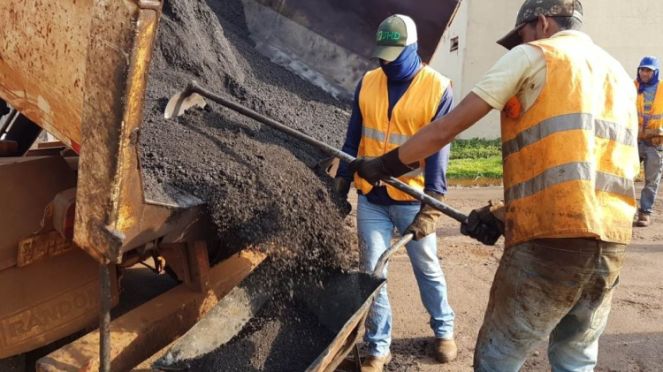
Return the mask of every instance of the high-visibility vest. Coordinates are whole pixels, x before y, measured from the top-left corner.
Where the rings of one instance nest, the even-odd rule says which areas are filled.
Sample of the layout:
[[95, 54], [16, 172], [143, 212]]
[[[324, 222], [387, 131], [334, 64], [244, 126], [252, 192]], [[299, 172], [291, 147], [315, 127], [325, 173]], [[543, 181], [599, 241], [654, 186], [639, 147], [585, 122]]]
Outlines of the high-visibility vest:
[[539, 238], [560, 238], [585, 237], [625, 244], [631, 240], [632, 221], [636, 208], [634, 180], [640, 168], [637, 147], [637, 130], [636, 91], [631, 80], [618, 62], [589, 39], [580, 35], [564, 35], [529, 43], [542, 50], [546, 60], [547, 78], [540, 95], [531, 108], [514, 118], [502, 113], [502, 145], [504, 168], [504, 188], [506, 210], [505, 223], [506, 246], [510, 246]]
[[[655, 145], [659, 145], [663, 144], [663, 87], [659, 83], [649, 112], [645, 112], [645, 103], [644, 94], [638, 94], [637, 103], [637, 109], [639, 117], [639, 127], [638, 138], [646, 140]], [[644, 126], [645, 117], [649, 119], [646, 128], [642, 127]], [[640, 86], [639, 85], [636, 80], [636, 87]]]
[[[403, 144], [424, 126], [429, 123], [436, 114], [445, 91], [451, 81], [428, 66], [424, 66], [417, 73], [406, 91], [392, 110], [391, 118], [388, 117], [389, 100], [386, 74], [379, 68], [369, 71], [364, 76], [359, 94], [359, 106], [363, 120], [362, 135], [358, 150], [358, 157], [377, 157]], [[422, 161], [419, 168], [400, 177], [401, 181], [416, 189], [423, 190], [425, 184], [423, 166]], [[387, 193], [393, 200], [402, 201], [411, 201], [416, 200], [407, 194], [387, 185]], [[355, 187], [365, 195], [371, 191], [373, 186], [355, 174]]]

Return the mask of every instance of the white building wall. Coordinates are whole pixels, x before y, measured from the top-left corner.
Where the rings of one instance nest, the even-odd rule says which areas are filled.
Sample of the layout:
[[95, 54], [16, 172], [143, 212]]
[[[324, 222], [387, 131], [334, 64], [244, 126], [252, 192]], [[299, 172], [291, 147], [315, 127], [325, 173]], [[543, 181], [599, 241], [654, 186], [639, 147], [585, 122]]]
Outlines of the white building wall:
[[605, 49], [620, 61], [630, 75], [635, 78], [637, 67], [642, 57], [646, 55], [653, 55], [663, 58], [663, 0], [640, 0], [629, 2], [613, 0], [595, 0], [589, 1], [585, 0], [583, 4], [585, 11], [584, 31], [588, 33], [596, 43]]
[[[452, 19], [449, 26], [443, 35], [438, 46], [429, 63], [431, 67], [443, 74], [451, 80], [456, 102], [462, 97], [463, 87], [463, 72], [464, 63], [467, 47], [465, 41], [467, 33], [468, 11], [468, 2], [463, 0]], [[451, 51], [451, 39], [456, 37], [460, 42], [456, 51]]]
[[[496, 40], [503, 36], [514, 26], [517, 13], [524, 0], [462, 0], [461, 8], [464, 14], [455, 18], [450, 28], [441, 41], [440, 46], [434, 56], [431, 65], [455, 81], [457, 102], [470, 92], [472, 88], [483, 75], [507, 50], [496, 44]], [[623, 64], [627, 72], [634, 77], [639, 60], [645, 55], [653, 54], [663, 58], [663, 24], [660, 20], [663, 15], [663, 0], [640, 0], [632, 2], [626, 2], [619, 0], [583, 0], [585, 18], [583, 30], [591, 36], [596, 43], [605, 49]], [[499, 138], [499, 113], [493, 111], [478, 123], [460, 135], [459, 138]], [[449, 52], [448, 41], [455, 36], [459, 36], [461, 55], [455, 56]], [[460, 67], [456, 58], [461, 58]]]

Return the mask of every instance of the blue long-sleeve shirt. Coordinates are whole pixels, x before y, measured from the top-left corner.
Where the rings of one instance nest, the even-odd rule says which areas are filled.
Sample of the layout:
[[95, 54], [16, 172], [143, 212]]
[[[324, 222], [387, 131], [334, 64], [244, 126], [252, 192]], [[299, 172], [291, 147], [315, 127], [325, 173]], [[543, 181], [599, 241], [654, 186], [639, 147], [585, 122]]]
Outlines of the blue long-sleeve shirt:
[[[432, 191], [442, 194], [446, 194], [447, 190], [446, 173], [449, 156], [450, 145], [448, 145], [426, 159], [424, 172], [425, 184], [425, 191]], [[354, 96], [354, 100], [345, 140], [342, 151], [356, 157], [362, 134], [363, 121], [359, 105], [359, 94], [363, 80], [358, 83]], [[407, 90], [412, 80], [405, 81], [388, 81], [388, 90], [389, 102], [388, 115], [390, 118], [394, 106]], [[389, 197], [385, 186], [373, 188], [366, 196], [371, 203], [384, 205], [399, 204], [415, 204], [419, 201], [396, 201]], [[444, 93], [435, 115], [431, 121], [447, 114], [453, 105], [453, 95], [451, 86], [448, 86]], [[342, 162], [336, 174], [350, 180], [353, 176], [349, 169], [348, 164]]]

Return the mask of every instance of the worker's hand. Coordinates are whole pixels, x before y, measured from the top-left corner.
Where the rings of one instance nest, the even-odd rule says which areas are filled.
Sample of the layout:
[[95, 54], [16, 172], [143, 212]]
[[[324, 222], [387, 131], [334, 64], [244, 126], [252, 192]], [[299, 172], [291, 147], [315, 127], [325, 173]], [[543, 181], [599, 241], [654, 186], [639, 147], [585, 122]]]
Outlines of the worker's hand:
[[461, 225], [461, 233], [469, 236], [487, 245], [494, 245], [495, 243], [504, 232], [504, 204], [500, 201], [496, 202], [492, 201], [486, 206], [473, 210], [465, 221]]
[[7, 104], [1, 98], [0, 100], [0, 116], [4, 116], [5, 114], [9, 113], [10, 110]]
[[402, 163], [399, 158], [398, 153], [398, 148], [397, 148], [379, 157], [373, 158], [358, 158], [350, 164], [350, 168], [353, 173], [357, 172], [359, 176], [367, 181], [376, 187], [382, 179], [386, 179], [392, 176], [394, 177], [398, 177], [415, 169], [411, 166]]
[[375, 157], [373, 158], [358, 158], [350, 163], [350, 169], [354, 175], [355, 171], [359, 176], [367, 181], [374, 186], [379, 185], [381, 179], [390, 177], [383, 164], [381, 157]]
[[345, 216], [350, 213], [352, 209], [351, 205], [347, 200], [347, 196], [349, 192], [351, 184], [350, 181], [343, 177], [339, 176], [334, 178], [333, 185], [333, 190], [338, 199], [340, 209], [342, 214]]
[[[414, 235], [414, 240], [419, 240], [427, 236], [435, 231], [438, 218], [442, 215], [442, 212], [433, 207], [428, 205], [429, 204], [422, 203], [420, 210], [410, 226], [408, 227], [403, 235], [410, 233]], [[443, 201], [445, 195], [435, 192], [430, 191], [425, 193], [438, 201]]]

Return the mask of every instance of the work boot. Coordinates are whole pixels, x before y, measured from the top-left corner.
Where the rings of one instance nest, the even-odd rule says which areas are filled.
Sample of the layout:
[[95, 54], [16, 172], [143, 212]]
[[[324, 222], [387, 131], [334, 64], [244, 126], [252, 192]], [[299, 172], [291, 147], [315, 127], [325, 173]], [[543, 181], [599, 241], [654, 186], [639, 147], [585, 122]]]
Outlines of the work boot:
[[390, 362], [392, 357], [390, 353], [385, 356], [374, 356], [370, 355], [366, 357], [362, 363], [361, 372], [381, 372], [384, 370], [384, 366]]
[[641, 227], [645, 227], [649, 226], [651, 222], [651, 218], [649, 214], [644, 213], [640, 212], [638, 215], [638, 218], [636, 222], [636, 226]]
[[448, 339], [436, 338], [434, 348], [434, 356], [437, 361], [441, 363], [447, 363], [457, 358], [457, 346], [454, 339]]

